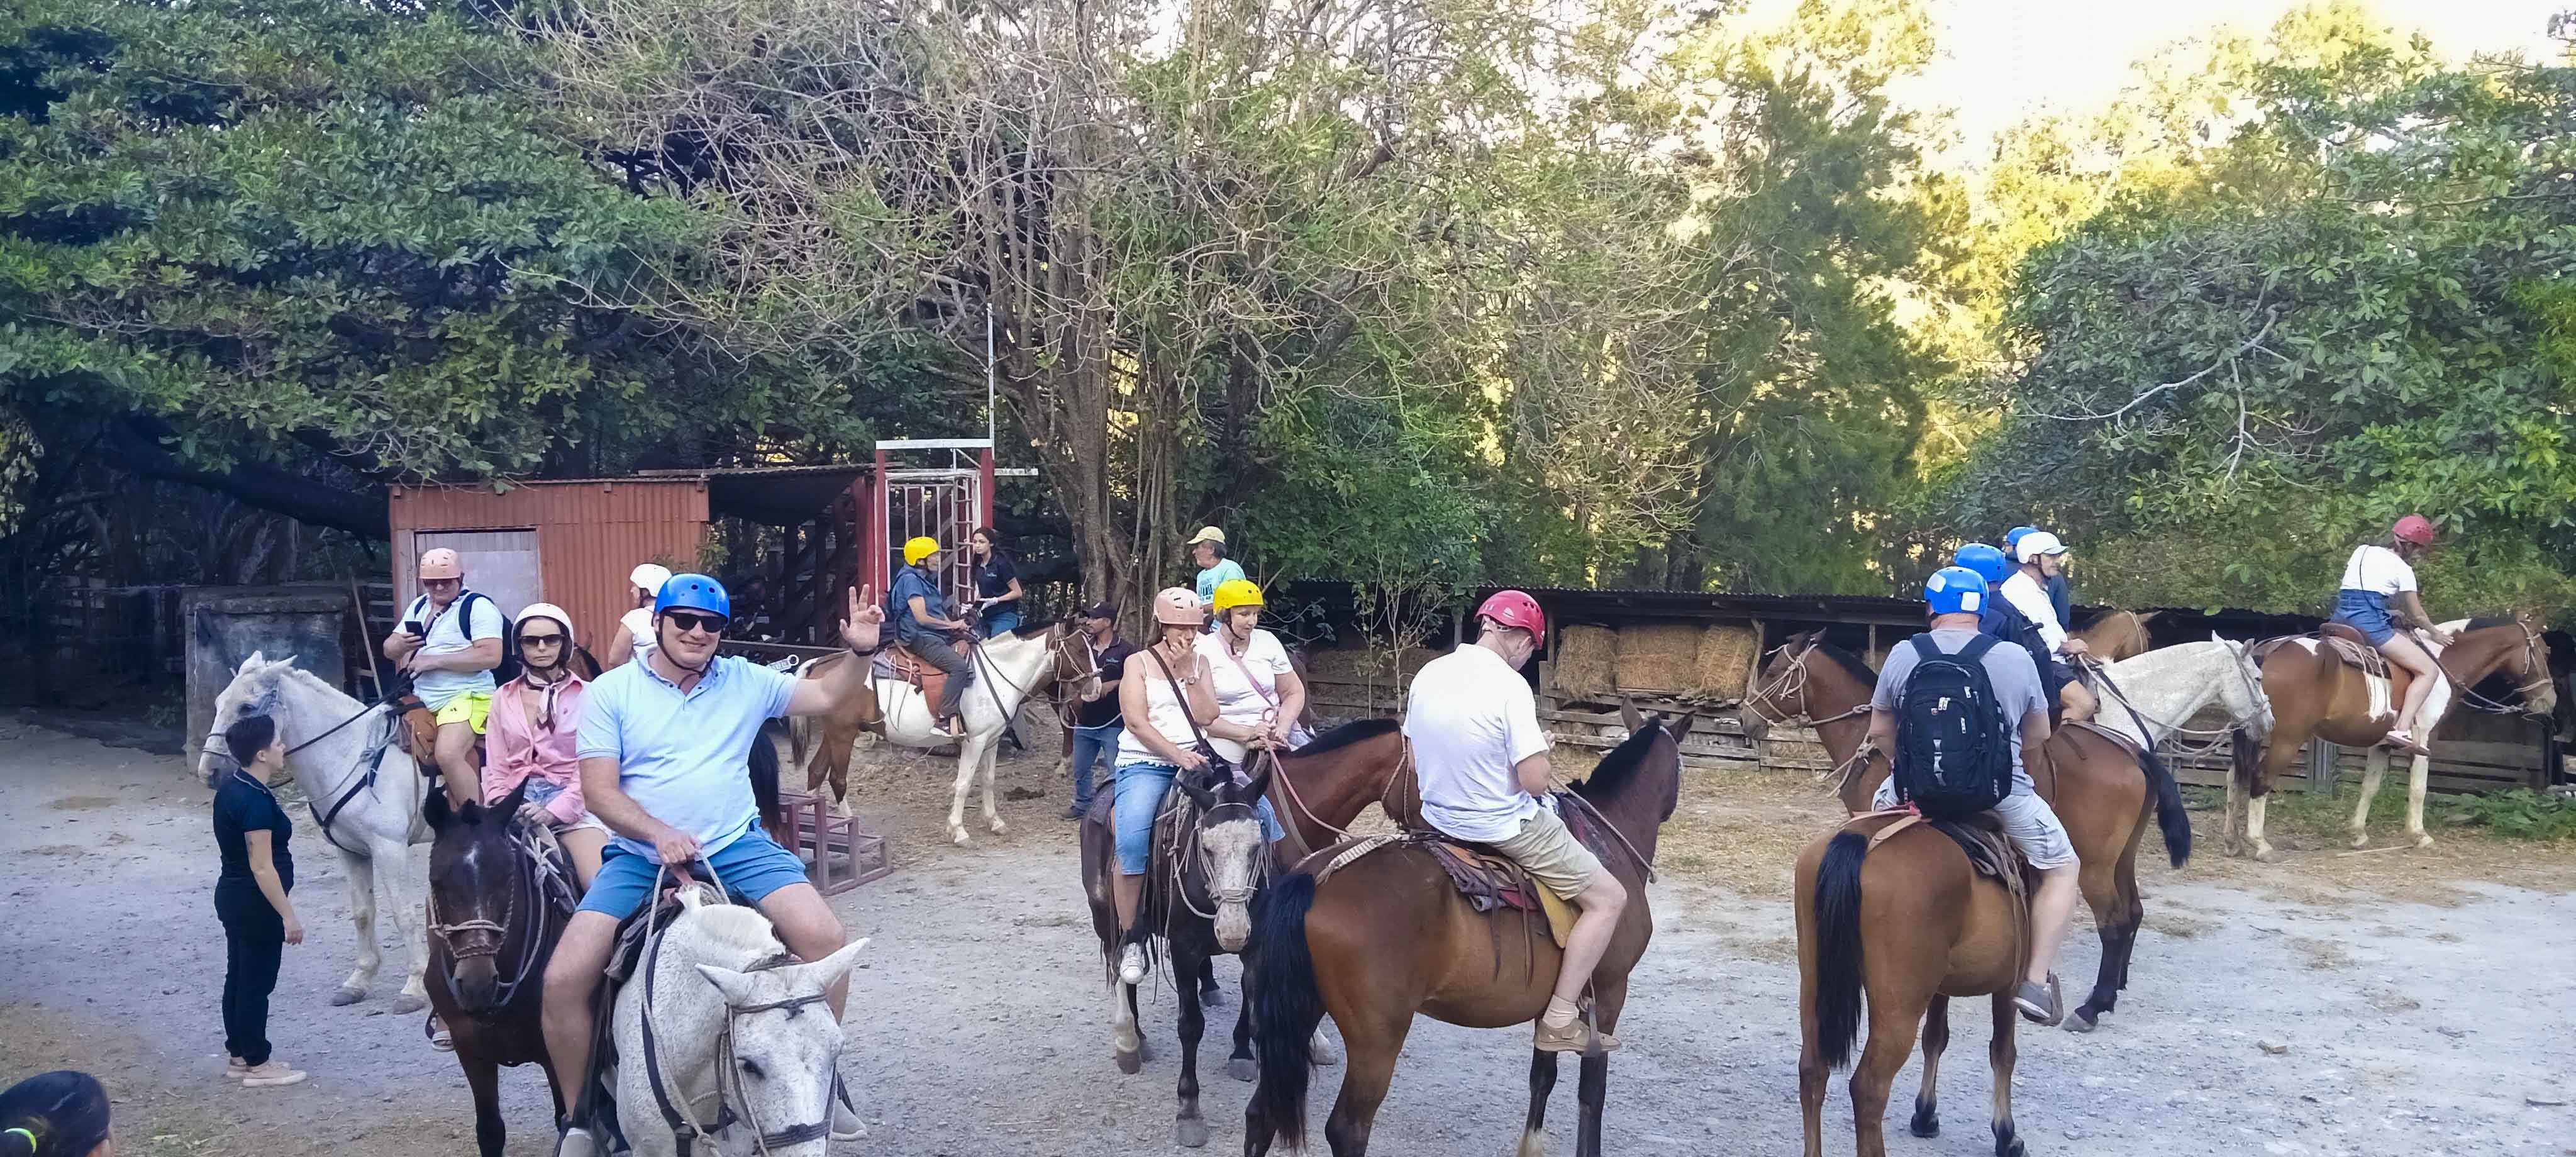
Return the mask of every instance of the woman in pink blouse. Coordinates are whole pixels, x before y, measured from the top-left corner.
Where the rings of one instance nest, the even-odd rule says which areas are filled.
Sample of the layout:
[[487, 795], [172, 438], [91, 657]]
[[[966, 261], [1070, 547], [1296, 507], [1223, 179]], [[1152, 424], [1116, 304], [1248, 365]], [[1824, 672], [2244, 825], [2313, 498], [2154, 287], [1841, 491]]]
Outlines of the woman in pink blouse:
[[598, 870], [609, 833], [604, 825], [585, 811], [575, 750], [586, 683], [574, 674], [568, 658], [576, 649], [568, 614], [552, 604], [539, 603], [523, 608], [515, 625], [523, 674], [496, 689], [487, 726], [485, 767], [480, 781], [485, 804], [496, 804], [524, 781], [528, 785], [521, 814], [554, 830], [573, 860], [580, 886], [586, 889]]

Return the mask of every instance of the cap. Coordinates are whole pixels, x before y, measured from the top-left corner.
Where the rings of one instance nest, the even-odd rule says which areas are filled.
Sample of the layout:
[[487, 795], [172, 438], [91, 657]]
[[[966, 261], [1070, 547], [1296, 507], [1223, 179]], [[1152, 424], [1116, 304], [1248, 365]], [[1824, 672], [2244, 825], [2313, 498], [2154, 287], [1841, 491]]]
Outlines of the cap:
[[1203, 543], [1212, 543], [1223, 547], [1227, 542], [1225, 534], [1220, 527], [1206, 525], [1186, 542], [1184, 546], [1193, 546]]

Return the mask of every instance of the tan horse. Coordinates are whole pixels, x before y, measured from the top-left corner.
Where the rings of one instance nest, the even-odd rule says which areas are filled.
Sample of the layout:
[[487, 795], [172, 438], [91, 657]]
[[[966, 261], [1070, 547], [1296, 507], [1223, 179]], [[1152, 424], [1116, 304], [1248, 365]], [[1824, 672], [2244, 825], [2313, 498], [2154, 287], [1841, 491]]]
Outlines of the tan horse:
[[[788, 720], [792, 761], [807, 765], [807, 793], [817, 793], [828, 782], [837, 808], [847, 812], [847, 774], [854, 742], [862, 732], [885, 738], [885, 714], [873, 680], [860, 693], [849, 697], [834, 713]], [[1080, 630], [1069, 623], [1047, 628], [1048, 645], [1053, 651], [1052, 663], [1042, 672], [1052, 696], [1060, 701], [1093, 692], [1097, 676], [1088, 648], [1082, 645]], [[799, 679], [820, 679], [838, 664], [857, 660], [844, 651], [811, 660], [799, 667]], [[997, 678], [995, 670], [980, 671], [981, 678]]]
[[[2367, 676], [2310, 636], [2268, 641], [2257, 647], [2263, 687], [2277, 719], [2267, 735], [2242, 729], [2234, 734], [2234, 758], [2222, 834], [2226, 853], [2239, 856], [2249, 842], [2258, 861], [2270, 862], [2276, 853], [2264, 836], [2270, 787], [2311, 737], [2367, 750], [2363, 784], [2349, 828], [2353, 848], [2367, 846], [2366, 818], [2389, 762], [2389, 749], [2379, 746], [2394, 723], [2408, 676], [2392, 663], [2388, 681]], [[2555, 711], [2556, 693], [2550, 673], [2548, 649], [2537, 628], [2516, 616], [2453, 621], [2442, 626], [2457, 637], [2448, 649], [2425, 644], [2436, 656], [2445, 679], [2425, 698], [2414, 733], [2430, 738], [2447, 714], [2477, 684], [2500, 671], [2516, 681], [2525, 712], [2545, 718]], [[2419, 848], [2433, 843], [2422, 822], [2430, 759], [2420, 754], [2411, 756], [2407, 833]], [[2237, 835], [2239, 809], [2245, 815], [2243, 840]]]
[[[2103, 943], [2096, 987], [2065, 1021], [2069, 1031], [2091, 1032], [2124, 987], [2144, 908], [2134, 862], [2151, 815], [2161, 830], [2171, 861], [2178, 867], [2189, 857], [2191, 832], [2179, 789], [2169, 773], [2153, 777], [2129, 751], [2097, 729], [2070, 727], [2053, 731], [2046, 749], [2056, 775], [2035, 787], [2057, 812], [2080, 858], [2079, 884]], [[1769, 655], [1745, 708], [1745, 731], [1758, 741], [1771, 726], [1810, 720], [1842, 778], [1839, 793], [1848, 812], [1870, 811], [1873, 795], [1890, 772], [1886, 753], [1862, 751], [1877, 674], [1851, 653], [1824, 641], [1821, 631], [1796, 635]], [[2243, 662], [2241, 646], [2213, 641], [2161, 649], [2107, 668], [2108, 677], [2145, 718], [2149, 742], [2159, 742], [2179, 723], [2215, 699], [2238, 720], [2260, 718], [2249, 674], [2229, 670]], [[2138, 726], [2120, 700], [2108, 698], [2098, 723], [2135, 741]]]
[[2133, 658], [2152, 649], [2147, 626], [2160, 612], [2155, 611], [2137, 612], [2116, 609], [2103, 612], [2075, 635], [2086, 643], [2091, 655], [2100, 662], [2111, 663]]

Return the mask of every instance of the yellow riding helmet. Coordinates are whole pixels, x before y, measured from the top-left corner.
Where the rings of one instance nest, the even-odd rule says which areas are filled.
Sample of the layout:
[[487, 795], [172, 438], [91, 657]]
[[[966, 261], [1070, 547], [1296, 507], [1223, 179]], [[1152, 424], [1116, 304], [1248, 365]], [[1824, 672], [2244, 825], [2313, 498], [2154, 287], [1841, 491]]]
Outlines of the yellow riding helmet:
[[1217, 614], [1222, 615], [1237, 607], [1246, 606], [1260, 607], [1264, 605], [1263, 593], [1258, 585], [1247, 579], [1229, 579], [1217, 585], [1214, 590], [1210, 602], [1212, 610]]
[[924, 536], [911, 538], [904, 544], [903, 555], [907, 565], [918, 565], [923, 559], [941, 551], [942, 547], [936, 539]]

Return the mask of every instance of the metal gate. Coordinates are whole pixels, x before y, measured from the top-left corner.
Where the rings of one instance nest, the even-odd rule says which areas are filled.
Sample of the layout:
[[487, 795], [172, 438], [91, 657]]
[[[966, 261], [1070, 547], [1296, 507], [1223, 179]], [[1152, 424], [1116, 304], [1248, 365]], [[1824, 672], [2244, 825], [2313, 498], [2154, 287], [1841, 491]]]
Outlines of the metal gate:
[[893, 575], [904, 566], [901, 546], [913, 537], [933, 537], [950, 553], [941, 578], [952, 599], [962, 604], [974, 598], [973, 563], [967, 539], [977, 527], [991, 525], [994, 465], [991, 439], [920, 439], [882, 441], [877, 444], [874, 507], [883, 516], [875, 520], [875, 540], [868, 556], [869, 580], [880, 593], [889, 589]]

